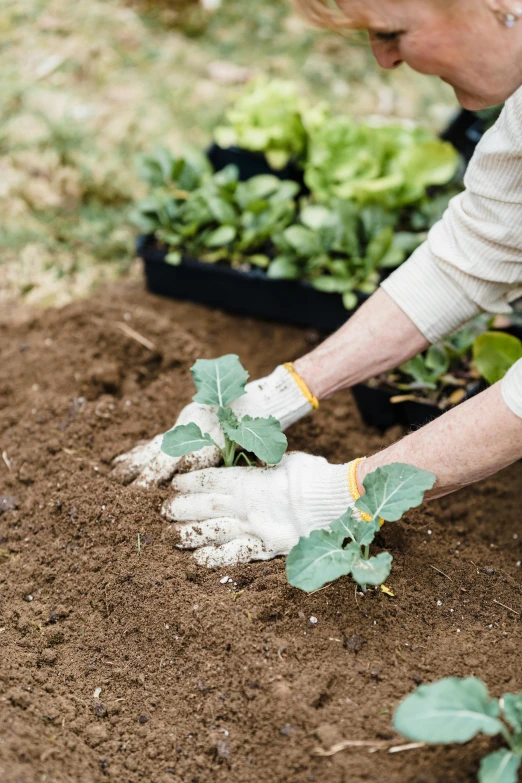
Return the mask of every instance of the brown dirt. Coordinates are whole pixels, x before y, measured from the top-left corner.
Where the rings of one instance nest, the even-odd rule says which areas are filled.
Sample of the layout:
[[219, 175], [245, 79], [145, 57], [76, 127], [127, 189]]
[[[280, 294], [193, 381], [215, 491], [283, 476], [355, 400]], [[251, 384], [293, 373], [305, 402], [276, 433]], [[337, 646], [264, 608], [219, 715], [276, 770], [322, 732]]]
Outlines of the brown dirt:
[[[192, 393], [189, 368], [195, 358], [237, 351], [253, 377], [269, 371], [276, 362], [297, 357], [318, 335], [152, 298], [135, 287], [118, 286], [81, 303], [0, 325], [0, 453], [0, 496], [9, 496], [0, 505], [0, 776], [2, 783], [136, 781], [159, 783], [253, 783], [269, 777], [275, 783], [360, 783], [460, 783], [473, 780], [482, 754], [495, 746], [495, 740], [477, 740], [463, 747], [421, 749], [393, 755], [351, 749], [325, 759], [313, 753], [344, 738], [371, 740], [394, 738], [390, 716], [398, 700], [420, 683], [446, 675], [480, 675], [495, 694], [521, 689], [520, 652], [522, 645], [520, 567], [522, 534], [519, 511], [522, 464], [517, 464], [495, 479], [412, 513], [402, 523], [384, 528], [381, 543], [393, 552], [395, 562], [390, 582], [395, 599], [376, 591], [357, 599], [347, 578], [309, 597], [286, 584], [283, 560], [225, 569], [235, 584], [219, 584], [224, 573], [196, 568], [189, 554], [174, 550], [159, 508], [169, 489], [141, 490], [116, 484], [108, 476], [111, 458], [140, 440], [168, 428]], [[381, 447], [384, 438], [362, 426], [349, 394], [345, 392], [291, 432], [290, 445], [340, 462]], [[158, 347], [150, 351], [123, 333], [117, 323], [130, 325]], [[141, 555], [137, 554], [137, 533], [141, 533]]]

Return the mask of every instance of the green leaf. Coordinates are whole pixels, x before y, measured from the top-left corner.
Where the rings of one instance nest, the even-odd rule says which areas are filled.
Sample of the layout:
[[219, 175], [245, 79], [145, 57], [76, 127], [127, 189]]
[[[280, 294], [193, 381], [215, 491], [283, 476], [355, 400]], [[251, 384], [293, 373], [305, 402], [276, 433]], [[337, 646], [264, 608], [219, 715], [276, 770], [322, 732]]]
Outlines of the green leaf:
[[426, 366], [425, 360], [422, 354], [419, 354], [399, 367], [400, 371], [412, 377], [415, 383], [415, 388], [423, 388], [435, 390], [437, 387], [433, 375]]
[[175, 266], [179, 266], [182, 261], [182, 253], [175, 251], [171, 251], [166, 255], [165, 260], [167, 264]]
[[235, 238], [237, 233], [235, 228], [232, 226], [223, 225], [208, 235], [205, 241], [205, 245], [210, 248], [219, 247], [230, 244]]
[[358, 547], [342, 549], [337, 540], [336, 535], [326, 530], [312, 532], [308, 538], [301, 538], [298, 543], [290, 552], [286, 560], [286, 572], [288, 580], [291, 585], [307, 592], [312, 592], [319, 589], [324, 585], [350, 573], [352, 565], [358, 554]]
[[448, 371], [450, 364], [449, 358], [447, 353], [442, 346], [435, 344], [428, 349], [426, 356], [426, 366], [432, 371], [434, 376], [438, 378], [445, 374]]
[[356, 518], [350, 508], [346, 513], [331, 525], [331, 532], [336, 536], [340, 546], [345, 539], [349, 538], [356, 542], [359, 546], [364, 546], [369, 545], [373, 542], [375, 535], [380, 530], [380, 524], [378, 519], [371, 522], [365, 522]]
[[193, 398], [195, 402], [207, 405], [217, 405], [223, 407], [237, 399], [245, 394], [245, 386], [249, 375], [242, 366], [238, 356], [231, 354], [212, 360], [197, 360], [191, 370], [197, 391]]
[[477, 337], [473, 345], [473, 355], [474, 361], [481, 375], [492, 385], [502, 379], [508, 371], [522, 356], [522, 342], [515, 337], [501, 332], [486, 332]]
[[187, 425], [180, 425], [169, 431], [163, 437], [161, 448], [164, 453], [172, 457], [180, 457], [190, 453], [198, 451], [207, 446], [216, 446], [215, 442], [209, 434], [203, 434], [198, 426], [194, 422]]
[[506, 719], [517, 733], [522, 733], [522, 692], [516, 695], [510, 694], [505, 694], [502, 699], [503, 707], [503, 711]]
[[356, 294], [352, 291], [348, 291], [342, 295], [343, 305], [345, 309], [349, 311], [353, 310], [357, 307], [358, 303], [358, 298]]
[[253, 418], [247, 415], [240, 420], [238, 428], [234, 430], [234, 434], [229, 436], [237, 443], [248, 451], [253, 453], [261, 460], [269, 464], [279, 464], [287, 448], [287, 439], [281, 429], [280, 423], [273, 415], [266, 418]]
[[313, 287], [320, 291], [328, 293], [338, 293], [343, 294], [352, 292], [353, 286], [353, 281], [350, 279], [339, 277], [325, 275], [314, 278], [312, 282]]
[[503, 749], [488, 755], [482, 759], [479, 771], [478, 778], [479, 783], [517, 783], [518, 779], [518, 772], [522, 758], [508, 749]]
[[226, 436], [230, 439], [235, 441], [235, 433], [239, 425], [239, 421], [237, 417], [234, 413], [231, 408], [225, 407], [219, 407], [217, 413], [218, 420]]
[[269, 267], [270, 261], [269, 257], [263, 254], [254, 254], [244, 258], [247, 262], [257, 267], [265, 269]]
[[502, 732], [504, 726], [498, 718], [500, 710], [497, 699], [490, 700], [487, 688], [481, 680], [472, 677], [466, 679], [446, 678], [434, 683], [421, 686], [404, 700], [396, 710], [393, 723], [395, 729], [410, 740], [432, 743], [465, 743], [480, 733], [494, 735]]
[[301, 210], [300, 219], [304, 226], [314, 231], [335, 225], [336, 221], [336, 216], [331, 210], [324, 206], [320, 205], [308, 205]]
[[360, 558], [356, 559], [352, 567], [352, 578], [360, 585], [380, 585], [384, 583], [390, 574], [393, 557], [387, 552], [383, 552], [378, 555], [367, 560]]
[[298, 225], [292, 225], [284, 231], [284, 237], [291, 247], [300, 255], [306, 257], [315, 255], [320, 253], [321, 249], [315, 232], [308, 228]]
[[406, 511], [421, 504], [423, 500], [425, 492], [433, 487], [437, 477], [433, 474], [402, 463], [394, 463], [387, 466], [378, 468], [364, 479], [365, 494], [355, 503], [356, 508], [376, 518], [380, 517], [387, 521], [398, 521]]
[[290, 256], [280, 255], [275, 258], [271, 263], [267, 271], [267, 276], [272, 279], [296, 279], [300, 277], [300, 273], [299, 268], [295, 262]]

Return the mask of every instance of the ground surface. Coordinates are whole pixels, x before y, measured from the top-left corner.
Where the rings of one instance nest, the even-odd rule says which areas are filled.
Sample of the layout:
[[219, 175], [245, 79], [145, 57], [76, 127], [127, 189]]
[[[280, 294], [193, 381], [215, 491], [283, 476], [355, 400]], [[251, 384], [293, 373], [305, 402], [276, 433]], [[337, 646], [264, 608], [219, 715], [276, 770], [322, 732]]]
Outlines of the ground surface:
[[224, 0], [221, 12], [207, 19], [185, 19], [183, 29], [173, 25], [180, 2], [167, 0], [89, 0], [88, 4], [67, 0], [0, 0], [0, 302], [22, 296], [32, 304], [62, 304], [125, 272], [133, 256], [133, 231], [128, 222], [129, 206], [143, 193], [135, 168], [135, 156], [161, 143], [179, 152], [186, 141], [205, 147], [225, 110], [249, 78], [258, 73], [295, 80], [309, 100], [327, 100], [338, 109], [366, 118], [372, 114], [414, 119], [437, 131], [456, 107], [453, 93], [444, 83], [401, 68], [390, 75], [377, 67], [365, 45], [349, 43], [338, 36], [312, 31], [291, 13], [289, 0]]
[[[395, 599], [376, 591], [357, 599], [347, 578], [309, 597], [286, 584], [283, 559], [212, 572], [194, 566], [190, 554], [177, 551], [159, 509], [169, 488], [148, 491], [122, 487], [109, 478], [110, 459], [139, 440], [168, 428], [192, 393], [189, 367], [197, 357], [237, 352], [253, 376], [270, 371], [275, 361], [294, 358], [318, 338], [316, 334], [255, 322], [147, 296], [138, 287], [120, 285], [60, 311], [51, 310], [0, 324], [0, 492], [0, 560], [0, 778], [3, 783], [99, 783], [103, 781], [169, 783], [250, 783], [268, 778], [275, 783], [411, 783], [462, 783], [473, 780], [481, 754], [495, 742], [481, 739], [464, 747], [424, 749], [393, 755], [350, 749], [327, 759], [314, 754], [342, 739], [392, 740], [391, 714], [399, 699], [420, 683], [445, 675], [477, 674], [486, 680], [495, 695], [520, 687], [520, 651], [522, 643], [520, 569], [522, 533], [519, 510], [522, 463], [514, 466], [495, 479], [408, 515], [402, 523], [384, 527], [380, 544], [392, 551], [395, 561], [390, 583]], [[289, 445], [341, 462], [380, 447], [399, 433], [389, 433], [386, 439], [362, 426], [348, 392], [293, 429]], [[131, 327], [155, 344], [152, 351], [125, 334], [125, 327]]]

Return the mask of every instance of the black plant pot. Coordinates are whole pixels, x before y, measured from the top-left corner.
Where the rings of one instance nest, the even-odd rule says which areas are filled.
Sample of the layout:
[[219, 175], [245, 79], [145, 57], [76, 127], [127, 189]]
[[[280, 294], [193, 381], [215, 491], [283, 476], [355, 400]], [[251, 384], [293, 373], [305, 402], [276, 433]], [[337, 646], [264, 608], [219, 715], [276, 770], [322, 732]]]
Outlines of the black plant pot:
[[[440, 417], [445, 411], [436, 405], [410, 400], [394, 403], [392, 398], [399, 396], [401, 392], [380, 387], [371, 387], [360, 383], [352, 388], [352, 392], [364, 423], [384, 432], [394, 426], [399, 425], [412, 430], [416, 430]], [[469, 386], [465, 399], [469, 399], [486, 388], [485, 382], [479, 381]]]
[[[320, 292], [307, 282], [288, 280], [276, 280], [269, 278], [263, 270], [240, 271], [225, 264], [208, 264], [195, 259], [185, 258], [179, 266], [170, 265], [165, 260], [168, 250], [157, 244], [153, 236], [139, 237], [136, 253], [143, 259], [148, 290], [156, 294], [194, 302], [254, 317], [301, 326], [316, 328], [321, 331], [331, 332], [343, 325], [353, 312], [345, 310], [341, 295]], [[358, 294], [359, 305], [369, 297], [364, 294]]]
[[468, 110], [462, 109], [454, 118], [446, 129], [440, 136], [441, 140], [449, 141], [458, 151], [463, 157], [468, 164], [471, 159], [477, 145], [486, 131], [486, 121], [476, 114]]
[[271, 167], [263, 153], [250, 151], [239, 147], [222, 148], [214, 143], [207, 149], [207, 156], [213, 168], [217, 172], [231, 164], [237, 166], [240, 180], [245, 181], [257, 175], [270, 174], [284, 180], [291, 180], [296, 182], [300, 185], [302, 194], [309, 192], [305, 185], [303, 169], [291, 160], [283, 169], [275, 169]]

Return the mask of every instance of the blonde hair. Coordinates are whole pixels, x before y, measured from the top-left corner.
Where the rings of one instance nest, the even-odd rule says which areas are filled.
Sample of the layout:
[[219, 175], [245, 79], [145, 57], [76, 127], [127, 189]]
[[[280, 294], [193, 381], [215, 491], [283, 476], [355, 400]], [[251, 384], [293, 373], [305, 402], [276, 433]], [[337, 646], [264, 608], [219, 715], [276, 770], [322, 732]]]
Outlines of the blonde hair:
[[299, 13], [316, 27], [340, 30], [345, 29], [353, 29], [353, 24], [351, 20], [341, 12], [334, 0], [293, 0], [293, 4]]

